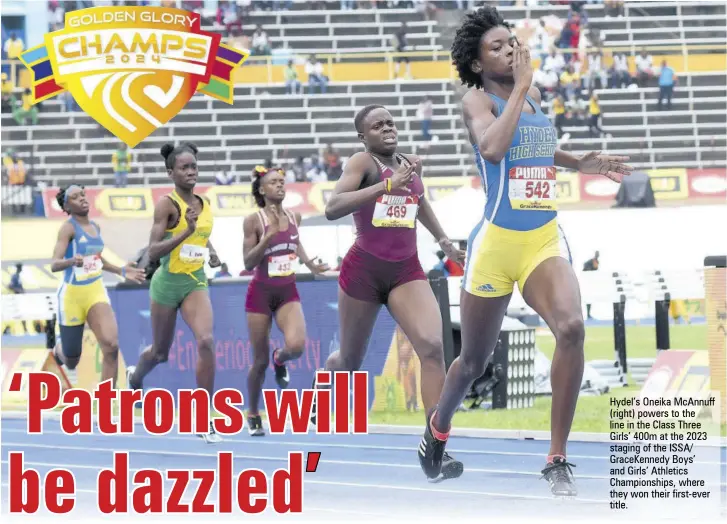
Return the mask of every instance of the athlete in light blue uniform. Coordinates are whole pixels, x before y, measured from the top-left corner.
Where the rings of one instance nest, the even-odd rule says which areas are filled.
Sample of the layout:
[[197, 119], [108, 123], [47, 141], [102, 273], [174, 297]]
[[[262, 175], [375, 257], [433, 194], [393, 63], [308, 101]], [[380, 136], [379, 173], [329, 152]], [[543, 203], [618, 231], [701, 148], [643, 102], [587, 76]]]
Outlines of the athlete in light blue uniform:
[[55, 347], [53, 352], [58, 364], [65, 364], [69, 371], [74, 371], [80, 361], [82, 350], [84, 326], [87, 322], [96, 337], [104, 356], [101, 381], [111, 379], [116, 384], [118, 364], [118, 327], [102, 277], [103, 270], [114, 273], [134, 282], [145, 281], [144, 271], [135, 267], [133, 263], [121, 268], [111, 264], [103, 258], [104, 244], [99, 226], [88, 218], [89, 204], [84, 191], [80, 186], [73, 185], [58, 192], [57, 197], [58, 204], [71, 217], [61, 226], [54, 250], [51, 268], [53, 272], [63, 272], [63, 278], [58, 290], [58, 323], [60, 327], [61, 343]]
[[440, 466], [453, 416], [473, 382], [483, 374], [487, 359], [495, 348], [505, 313], [516, 281], [526, 303], [540, 315], [555, 335], [556, 349], [552, 364], [552, 394], [551, 446], [543, 473], [555, 496], [573, 496], [577, 493], [566, 457], [566, 445], [578, 397], [584, 365], [584, 328], [578, 280], [571, 266], [570, 251], [557, 223], [556, 167], [603, 175], [617, 182], [632, 169], [623, 163], [629, 158], [604, 155], [594, 152], [578, 157], [557, 149], [557, 133], [540, 108], [541, 103], [539, 90], [531, 86], [533, 72], [528, 47], [521, 46], [497, 10], [488, 6], [467, 15], [456, 35], [452, 47], [452, 56], [463, 83], [473, 88], [463, 96], [463, 115], [487, 197], [483, 217], [470, 236], [460, 307], [462, 344], [460, 355], [450, 367], [438, 406], [430, 417], [419, 450], [420, 463], [427, 477], [435, 477]]

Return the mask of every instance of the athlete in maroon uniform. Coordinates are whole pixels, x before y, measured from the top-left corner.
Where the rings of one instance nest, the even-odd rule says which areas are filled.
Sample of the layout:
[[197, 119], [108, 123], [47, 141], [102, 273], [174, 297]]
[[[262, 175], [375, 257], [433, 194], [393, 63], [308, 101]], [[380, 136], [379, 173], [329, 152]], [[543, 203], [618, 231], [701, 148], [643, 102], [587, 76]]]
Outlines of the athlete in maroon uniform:
[[[460, 261], [464, 261], [464, 253], [456, 248], [446, 236], [425, 197], [421, 174], [421, 163], [417, 156], [397, 153], [397, 130], [391, 115], [383, 106], [366, 106], [357, 115], [353, 123], [366, 150], [355, 154], [349, 159], [326, 207], [326, 217], [331, 220], [353, 213], [357, 238], [343, 260], [339, 280], [339, 295], [340, 349], [330, 355], [325, 364], [325, 371], [353, 371], [359, 369], [366, 353], [367, 343], [382, 305], [386, 306], [413, 346], [421, 362], [422, 398], [427, 413], [436, 406], [445, 378], [441, 317], [438, 304], [420, 264], [417, 249], [416, 223], [418, 219], [433, 234], [448, 257]], [[442, 469], [442, 478], [457, 478], [462, 472], [462, 463], [446, 456]]]
[[254, 275], [248, 287], [246, 299], [246, 309], [249, 334], [254, 353], [254, 362], [248, 374], [248, 428], [251, 435], [264, 436], [261, 419], [258, 411], [261, 392], [266, 370], [270, 362], [269, 338], [273, 317], [284, 336], [285, 346], [273, 352], [273, 364], [276, 382], [280, 388], [286, 388], [290, 382], [285, 361], [300, 358], [304, 350], [306, 337], [305, 322], [296, 285], [295, 275], [299, 259], [314, 273], [320, 273], [328, 269], [326, 265], [316, 263], [307, 256], [300, 242], [298, 226], [301, 220], [300, 215], [284, 209], [282, 205], [285, 196], [284, 175], [279, 170], [256, 167], [253, 173], [252, 193], [260, 210], [245, 218], [243, 228], [244, 232], [243, 253], [246, 270], [254, 270]]

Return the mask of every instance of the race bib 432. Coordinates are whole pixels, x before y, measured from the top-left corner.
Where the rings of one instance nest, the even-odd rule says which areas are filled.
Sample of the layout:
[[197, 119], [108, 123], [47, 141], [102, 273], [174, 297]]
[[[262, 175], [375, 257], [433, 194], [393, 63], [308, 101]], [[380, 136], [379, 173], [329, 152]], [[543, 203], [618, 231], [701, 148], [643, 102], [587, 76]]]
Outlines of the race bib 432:
[[291, 254], [275, 256], [270, 256], [268, 260], [268, 275], [271, 277], [282, 277], [289, 276], [295, 273], [294, 263], [297, 259], [297, 255], [291, 253]]

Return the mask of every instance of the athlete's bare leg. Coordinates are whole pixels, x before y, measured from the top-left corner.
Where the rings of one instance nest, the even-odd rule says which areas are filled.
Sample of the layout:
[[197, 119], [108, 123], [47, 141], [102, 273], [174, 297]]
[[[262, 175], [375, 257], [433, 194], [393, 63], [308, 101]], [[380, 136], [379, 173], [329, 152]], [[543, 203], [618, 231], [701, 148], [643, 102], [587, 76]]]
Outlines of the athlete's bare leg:
[[262, 386], [264, 382], [266, 371], [270, 363], [270, 354], [269, 335], [272, 323], [271, 317], [265, 314], [255, 313], [247, 313], [247, 320], [250, 339], [253, 350], [253, 364], [248, 372], [247, 381], [248, 393], [246, 405], [247, 404], [248, 415], [254, 416], [259, 414], [259, 408]]
[[275, 356], [277, 363], [281, 364], [289, 360], [293, 360], [301, 357], [305, 349], [306, 333], [306, 327], [305, 320], [301, 303], [297, 301], [293, 301], [285, 304], [276, 311], [275, 318], [276, 324], [284, 336], [284, 348], [276, 352]]
[[496, 346], [511, 294], [500, 297], [486, 298], [473, 295], [462, 289], [460, 303], [461, 325], [461, 347], [460, 354], [454, 361], [448, 370], [442, 393], [432, 423], [435, 430], [442, 433], [449, 433], [452, 419], [474, 381], [484, 373], [486, 362]]
[[404, 284], [391, 291], [388, 302], [388, 309], [411, 343], [421, 363], [421, 393], [426, 415], [436, 406], [441, 394], [445, 379], [445, 367], [443, 347], [443, 336], [442, 321], [438, 303], [428, 282], [423, 280], [416, 280]]
[[328, 371], [356, 371], [360, 369], [366, 354], [367, 346], [381, 306], [379, 303], [362, 301], [349, 296], [339, 286], [338, 299], [340, 349], [330, 354], [323, 368]]
[[177, 308], [163, 305], [151, 300], [150, 313], [153, 337], [152, 344], [141, 353], [134, 369], [128, 376], [127, 388], [138, 389], [142, 386], [144, 378], [159, 364], [167, 361], [170, 349], [173, 342], [177, 316]]
[[198, 357], [196, 369], [196, 376], [197, 386], [208, 391], [211, 399], [214, 392], [214, 384], [216, 367], [213, 332], [213, 312], [208, 290], [198, 290], [190, 293], [183, 301], [180, 309], [183, 320], [187, 323], [195, 338], [198, 350]]
[[544, 261], [532, 272], [523, 288], [523, 297], [526, 303], [541, 316], [555, 336], [556, 346], [551, 367], [552, 400], [551, 417], [551, 438], [550, 455], [561, 455], [565, 457], [567, 441], [571, 428], [580, 389], [584, 367], [584, 344], [585, 332], [582, 312], [580, 288], [575, 274], [569, 262], [561, 257], [552, 257]]
[[103, 356], [102, 373], [101, 380], [105, 381], [111, 378], [114, 389], [116, 387], [118, 376], [118, 356], [119, 352], [118, 327], [114, 312], [110, 304], [106, 303], [97, 303], [90, 308], [87, 315], [87, 321], [90, 328], [94, 334], [101, 349]]

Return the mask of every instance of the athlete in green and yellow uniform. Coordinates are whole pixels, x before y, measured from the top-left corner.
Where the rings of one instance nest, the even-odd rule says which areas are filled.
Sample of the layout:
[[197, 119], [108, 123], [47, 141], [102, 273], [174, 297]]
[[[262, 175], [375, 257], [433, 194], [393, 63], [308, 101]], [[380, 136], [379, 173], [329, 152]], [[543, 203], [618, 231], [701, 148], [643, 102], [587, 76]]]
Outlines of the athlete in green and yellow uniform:
[[[161, 257], [159, 268], [151, 279], [150, 296], [154, 302], [175, 309], [180, 306], [188, 295], [196, 290], [207, 290], [207, 281], [204, 266], [210, 252], [208, 245], [213, 225], [213, 219], [208, 203], [201, 197], [194, 195], [195, 201], [190, 207], [176, 190], [167, 196], [173, 206], [171, 210], [176, 216], [175, 224], [168, 226], [161, 241], [166, 242], [176, 238], [182, 238], [182, 241], [167, 254]], [[197, 216], [188, 220], [189, 215]], [[169, 208], [168, 202], [164, 207]]]
[[[176, 187], [173, 192], [160, 200], [155, 209], [148, 253], [150, 261], [160, 261], [160, 266], [153, 275], [150, 287], [151, 315], [153, 342], [140, 356], [137, 365], [127, 368], [127, 382], [132, 389], [141, 389], [144, 377], [158, 364], [167, 361], [174, 338], [178, 310], [195, 336], [199, 357], [196, 370], [197, 387], [207, 390], [211, 399], [214, 392], [215, 364], [212, 309], [204, 267], [208, 259], [210, 267], [219, 267], [221, 263], [210, 241], [213, 224], [213, 218], [208, 201], [194, 192], [198, 174], [197, 161], [197, 147], [192, 144], [183, 144], [177, 147], [167, 144], [160, 149], [169, 175]], [[217, 442], [221, 440], [210, 424], [210, 434], [199, 435], [208, 442]]]

